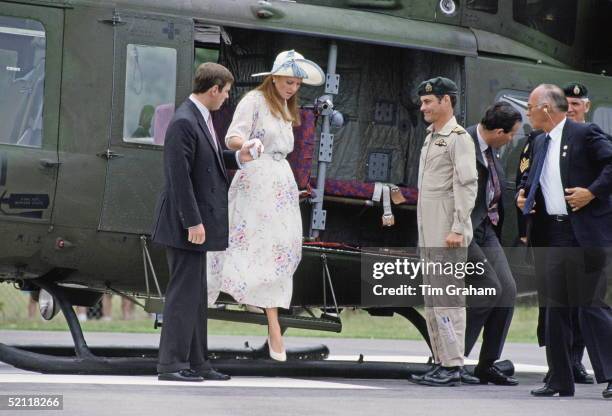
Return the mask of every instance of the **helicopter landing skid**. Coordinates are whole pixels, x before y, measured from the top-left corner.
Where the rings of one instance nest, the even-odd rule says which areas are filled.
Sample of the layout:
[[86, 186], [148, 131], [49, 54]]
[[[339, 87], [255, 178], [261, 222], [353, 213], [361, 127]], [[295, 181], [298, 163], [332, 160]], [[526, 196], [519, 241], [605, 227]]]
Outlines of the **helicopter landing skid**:
[[[74, 348], [69, 347], [11, 346], [0, 343], [0, 360], [20, 369], [50, 374], [128, 375], [153, 375], [157, 373], [157, 348], [133, 348], [103, 347], [91, 348], [87, 346], [80, 324], [70, 303], [59, 286], [52, 282], [36, 279], [33, 283], [52, 294], [58, 302], [68, 324], [74, 343]], [[422, 363], [367, 362], [361, 354], [357, 360], [349, 361], [325, 360], [329, 355], [329, 349], [323, 345], [310, 348], [287, 350], [288, 360], [284, 362], [273, 361], [268, 356], [268, 347], [266, 343], [257, 348], [252, 348], [247, 343], [243, 349], [218, 349], [209, 351], [209, 357], [217, 370], [234, 376], [310, 377], [389, 379], [407, 379], [412, 374], [421, 374], [429, 370], [430, 365]], [[503, 361], [495, 364], [506, 374], [511, 375], [515, 372], [511, 361]], [[371, 311], [378, 315], [383, 315], [389, 312], [379, 311]]]

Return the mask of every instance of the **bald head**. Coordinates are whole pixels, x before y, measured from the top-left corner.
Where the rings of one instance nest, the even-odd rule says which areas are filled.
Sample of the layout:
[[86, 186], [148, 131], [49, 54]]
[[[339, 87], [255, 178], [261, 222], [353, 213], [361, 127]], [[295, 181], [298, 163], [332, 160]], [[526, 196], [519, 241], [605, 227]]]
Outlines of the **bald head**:
[[548, 105], [549, 112], [559, 112], [566, 113], [568, 109], [567, 99], [562, 89], [556, 85], [552, 84], [541, 84], [533, 90], [532, 94], [537, 94], [538, 98], [539, 104], [544, 104]]
[[532, 127], [537, 130], [541, 130], [550, 131], [565, 118], [568, 107], [567, 99], [562, 89], [554, 84], [540, 84], [532, 91], [529, 97], [527, 114], [531, 122]]

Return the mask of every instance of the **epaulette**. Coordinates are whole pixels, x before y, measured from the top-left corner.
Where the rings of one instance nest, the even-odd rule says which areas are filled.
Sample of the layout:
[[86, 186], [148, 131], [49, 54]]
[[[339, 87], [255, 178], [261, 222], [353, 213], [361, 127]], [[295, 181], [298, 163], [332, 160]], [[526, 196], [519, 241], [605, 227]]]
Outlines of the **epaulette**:
[[460, 126], [456, 126], [456, 127], [452, 129], [452, 132], [458, 134], [466, 134], [467, 132], [464, 128]]

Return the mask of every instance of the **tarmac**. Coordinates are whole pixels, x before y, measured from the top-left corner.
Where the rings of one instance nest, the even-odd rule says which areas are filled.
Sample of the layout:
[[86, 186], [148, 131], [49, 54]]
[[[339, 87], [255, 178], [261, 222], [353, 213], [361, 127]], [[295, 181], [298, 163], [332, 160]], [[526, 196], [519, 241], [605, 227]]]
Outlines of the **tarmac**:
[[[330, 378], [234, 377], [227, 382], [180, 383], [160, 382], [153, 376], [48, 375], [23, 371], [0, 362], [0, 395], [58, 394], [63, 396], [63, 410], [27, 410], [27, 415], [151, 415], [266, 415], [448, 415], [457, 416], [490, 415], [571, 415], [608, 416], [612, 414], [612, 400], [603, 399], [601, 395], [604, 385], [577, 385], [575, 398], [533, 398], [528, 391], [541, 386], [546, 367], [544, 350], [533, 344], [507, 343], [502, 359], [513, 360], [520, 385], [513, 387], [488, 385], [441, 388], [418, 386], [403, 380]], [[324, 344], [330, 348], [330, 360], [356, 360], [361, 353], [367, 361], [426, 362], [429, 350], [423, 341], [286, 337], [286, 344], [288, 348]], [[35, 331], [8, 331], [0, 331], [0, 342], [11, 345], [72, 345], [68, 332]], [[159, 334], [87, 333], [86, 340], [90, 346], [156, 347], [159, 340]], [[241, 348], [246, 340], [254, 347], [264, 342], [264, 337], [248, 336], [210, 336], [210, 348], [232, 347]], [[0, 410], [0, 414], [22, 414], [15, 410]], [[470, 358], [479, 356], [477, 348]], [[586, 359], [584, 364], [591, 369]]]

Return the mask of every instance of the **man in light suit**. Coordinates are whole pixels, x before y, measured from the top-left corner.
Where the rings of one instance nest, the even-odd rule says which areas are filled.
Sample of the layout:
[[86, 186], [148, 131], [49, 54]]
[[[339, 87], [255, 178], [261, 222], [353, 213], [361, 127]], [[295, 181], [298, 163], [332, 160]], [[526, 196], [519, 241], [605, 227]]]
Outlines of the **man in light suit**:
[[468, 262], [483, 264], [484, 272], [483, 276], [469, 276], [465, 283], [478, 288], [496, 288], [494, 297], [472, 296], [467, 299], [467, 320], [465, 340], [465, 355], [469, 355], [478, 338], [483, 329], [483, 340], [478, 363], [473, 373], [482, 384], [517, 385], [518, 381], [514, 378], [503, 374], [494, 364], [500, 357], [513, 315], [516, 292], [516, 284], [511, 272], [506, 256], [500, 243], [500, 237], [504, 217], [503, 192], [505, 185], [504, 171], [499, 159], [498, 149], [511, 141], [520, 127], [522, 118], [520, 113], [507, 102], [498, 102], [487, 109], [480, 123], [465, 129], [474, 141], [476, 152], [476, 162], [478, 173], [478, 191], [474, 209], [471, 215], [474, 237], [468, 249]]
[[595, 125], [575, 122], [566, 118], [568, 106], [563, 90], [552, 84], [542, 84], [531, 92], [528, 103], [528, 115], [534, 129], [541, 129], [545, 132], [534, 139], [530, 169], [523, 176], [517, 197], [517, 205], [532, 223], [529, 244], [543, 247], [547, 249], [544, 283], [547, 304], [545, 341], [550, 376], [545, 386], [530, 393], [535, 396], [573, 396], [575, 388], [572, 367], [572, 315], [575, 308], [588, 354], [594, 369], [597, 383], [609, 383], [603, 393], [604, 398], [612, 397], [612, 311], [605, 301], [607, 253], [612, 245], [612, 141]]
[[170, 280], [165, 293], [164, 318], [160, 341], [158, 365], [158, 379], [166, 381], [181, 381], [226, 380], [230, 377], [213, 370], [207, 359], [207, 295], [206, 252], [225, 250], [228, 245], [228, 194], [229, 183], [226, 168], [238, 169], [240, 164], [252, 160], [250, 150], [257, 142], [246, 142], [239, 152], [223, 151], [217, 140], [210, 112], [218, 110], [227, 98], [234, 79], [231, 73], [223, 66], [213, 63], [204, 63], [197, 69], [192, 94], [176, 111], [168, 127], [165, 138], [164, 159], [164, 185], [156, 206], [152, 236], [152, 241], [165, 246], [170, 274]]

